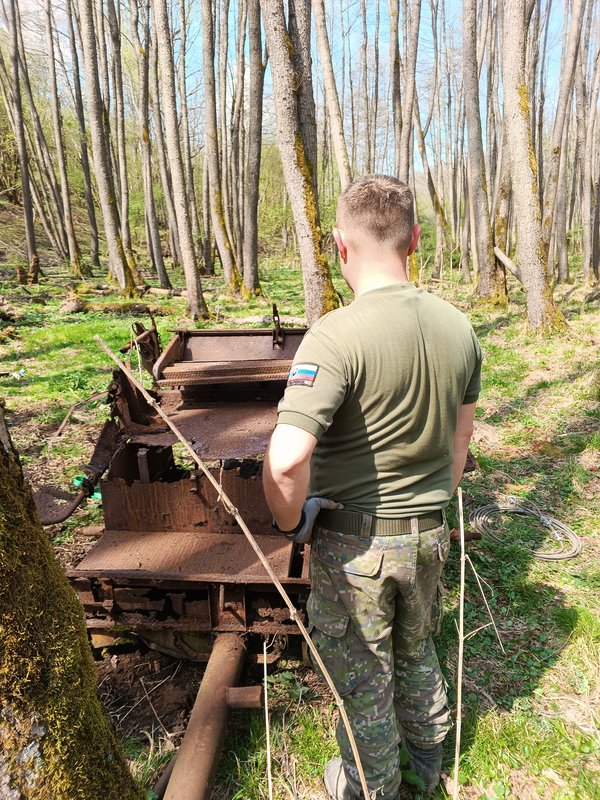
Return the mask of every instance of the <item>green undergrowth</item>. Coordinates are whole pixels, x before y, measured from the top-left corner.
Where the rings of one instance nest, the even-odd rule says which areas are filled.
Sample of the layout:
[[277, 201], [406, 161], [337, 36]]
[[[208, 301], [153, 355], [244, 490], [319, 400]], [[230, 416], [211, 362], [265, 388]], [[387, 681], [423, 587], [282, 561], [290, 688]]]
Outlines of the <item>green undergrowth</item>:
[[[470, 316], [484, 351], [483, 385], [472, 448], [480, 468], [462, 480], [466, 519], [474, 508], [513, 495], [535, 503], [545, 512], [571, 526], [584, 543], [581, 555], [568, 561], [547, 562], [532, 557], [531, 550], [545, 547], [545, 529], [507, 516], [499, 544], [485, 537], [468, 545], [468, 553], [481, 582], [505, 652], [500, 647], [472, 568], [467, 564], [465, 623], [467, 631], [480, 630], [465, 643], [460, 781], [462, 798], [558, 798], [562, 800], [594, 800], [599, 797], [600, 643], [600, 374], [599, 351], [600, 309], [586, 300], [586, 289], [558, 289], [559, 306], [569, 321], [568, 331], [543, 338], [526, 330], [524, 295], [511, 281], [507, 309], [489, 310], [477, 306], [471, 289], [458, 282], [456, 272], [428, 288], [454, 302]], [[0, 393], [6, 400], [14, 437], [28, 466], [41, 456], [64, 462], [67, 480], [75, 477], [78, 460], [90, 451], [90, 440], [76, 434], [86, 421], [100, 424], [107, 411], [101, 401], [83, 407], [72, 424], [73, 432], [48, 454], [43, 440], [31, 432], [53, 433], [69, 405], [107, 387], [113, 365], [92, 338], [98, 333], [115, 351], [129, 339], [131, 322], [148, 317], [95, 310], [66, 316], [58, 311], [67, 289], [66, 282], [56, 288], [51, 280], [29, 291], [45, 298], [45, 305], [16, 303], [23, 292], [6, 282], [0, 291], [20, 312], [15, 337], [0, 346]], [[335, 711], [325, 690], [297, 661], [272, 669], [270, 681], [274, 798], [325, 798], [320, 776], [327, 760], [335, 753]], [[262, 295], [243, 302], [227, 296], [218, 277], [203, 281], [212, 318], [201, 326], [264, 325], [275, 301], [281, 315], [303, 316], [302, 279], [297, 263], [264, 259], [261, 271]], [[237, 714], [228, 733], [224, 758], [220, 764], [214, 800], [258, 800], [267, 796], [265, 727], [262, 712]], [[446, 616], [438, 644], [452, 705], [456, 702], [456, 685], [459, 554], [454, 544], [446, 571]], [[169, 340], [172, 330], [189, 324], [182, 300], [147, 295], [139, 301], [152, 306], [163, 345]], [[157, 767], [148, 748], [127, 745], [142, 785], [150, 786]], [[81, 290], [82, 297], [98, 306], [119, 301], [116, 295], [105, 297]], [[454, 749], [454, 731], [448, 736], [445, 766], [450, 772]], [[335, 287], [350, 295], [335, 270]], [[458, 521], [455, 501], [449, 510], [453, 526]], [[61, 542], [68, 542], [74, 529], [65, 527]], [[442, 787], [434, 797], [447, 797]]]

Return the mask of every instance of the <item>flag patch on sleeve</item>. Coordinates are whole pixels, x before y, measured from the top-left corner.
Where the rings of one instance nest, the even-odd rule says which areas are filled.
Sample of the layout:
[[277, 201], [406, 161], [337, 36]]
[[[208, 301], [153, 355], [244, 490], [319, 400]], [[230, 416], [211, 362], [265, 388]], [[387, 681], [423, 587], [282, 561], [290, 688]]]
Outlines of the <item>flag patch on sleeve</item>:
[[319, 369], [319, 365], [309, 364], [297, 364], [292, 366], [288, 377], [287, 386], [301, 386], [312, 387]]

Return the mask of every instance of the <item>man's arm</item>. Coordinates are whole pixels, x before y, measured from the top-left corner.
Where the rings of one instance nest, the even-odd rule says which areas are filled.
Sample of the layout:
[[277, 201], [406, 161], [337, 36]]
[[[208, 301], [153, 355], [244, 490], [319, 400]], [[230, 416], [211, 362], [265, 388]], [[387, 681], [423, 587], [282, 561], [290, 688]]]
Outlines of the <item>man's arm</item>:
[[296, 426], [287, 424], [278, 424], [275, 428], [265, 458], [263, 473], [263, 489], [270, 509], [279, 528], [284, 531], [293, 530], [300, 521], [302, 507], [307, 496], [310, 477], [310, 462], [313, 451], [317, 443], [317, 438], [312, 434]]
[[461, 405], [458, 412], [457, 426], [453, 441], [453, 493], [457, 488], [463, 473], [466, 461], [467, 453], [474, 427], [474, 419], [476, 403], [470, 403]]

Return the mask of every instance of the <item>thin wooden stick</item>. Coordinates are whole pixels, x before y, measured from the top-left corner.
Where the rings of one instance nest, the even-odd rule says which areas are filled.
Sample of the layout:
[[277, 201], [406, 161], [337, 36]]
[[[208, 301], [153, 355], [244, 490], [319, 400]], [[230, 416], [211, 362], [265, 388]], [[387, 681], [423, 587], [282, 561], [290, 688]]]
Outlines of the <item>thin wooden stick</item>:
[[267, 654], [266, 639], [263, 639], [263, 654], [264, 676], [264, 693], [265, 715], [266, 737], [267, 761], [268, 791], [269, 800], [273, 800], [272, 787], [271, 753], [270, 742], [269, 710], [268, 703], [267, 663]]
[[472, 561], [468, 555], [466, 555], [466, 560], [469, 564], [477, 581], [480, 591], [490, 619], [490, 623], [493, 627], [497, 637], [502, 653], [505, 654], [505, 650], [502, 642], [490, 608], [487, 599], [483, 590], [482, 583], [477, 571]]
[[462, 681], [464, 646], [464, 603], [465, 581], [465, 569], [466, 563], [464, 537], [464, 523], [462, 489], [458, 487], [458, 502], [460, 529], [460, 548], [461, 552], [460, 563], [459, 622], [458, 628], [459, 634], [459, 640], [457, 676], [456, 730], [456, 738], [454, 772], [453, 793], [452, 791], [453, 800], [459, 800], [459, 767], [461, 736], [462, 710]]
[[369, 798], [369, 791], [357, 746], [344, 705], [343, 700], [336, 688], [330, 675], [298, 614], [297, 610], [238, 511], [203, 461], [177, 427], [156, 401], [140, 383], [125, 365], [97, 334], [94, 338], [142, 395], [146, 401], [162, 418], [176, 437], [181, 442], [220, 496], [221, 501], [226, 511], [233, 516], [243, 532], [247, 540], [290, 611], [290, 616], [295, 622], [336, 701], [347, 734], [365, 798]]

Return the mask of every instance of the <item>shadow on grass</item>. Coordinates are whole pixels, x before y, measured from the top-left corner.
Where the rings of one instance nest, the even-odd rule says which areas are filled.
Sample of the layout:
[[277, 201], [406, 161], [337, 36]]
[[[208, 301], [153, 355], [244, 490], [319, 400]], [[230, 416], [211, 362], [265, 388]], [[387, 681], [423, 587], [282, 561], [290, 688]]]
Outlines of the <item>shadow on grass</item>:
[[[549, 757], [543, 750], [551, 743], [559, 757], [559, 770], [573, 791], [564, 798], [593, 797], [587, 790], [594, 780], [592, 767], [586, 768], [585, 754], [591, 746], [572, 718], [567, 724], [559, 718], [543, 718], [536, 710], [536, 703], [544, 699], [543, 680], [546, 673], [557, 663], [565, 646], [587, 625], [588, 610], [557, 587], [561, 569], [568, 573], [567, 583], [573, 583], [575, 575], [592, 597], [599, 573], [586, 562], [585, 541], [582, 555], [573, 561], [541, 562], [532, 555], [550, 540], [551, 534], [540, 522], [513, 514], [496, 514], [490, 524], [503, 538], [498, 543], [485, 534], [479, 543], [467, 545], [467, 553], [484, 584], [485, 593], [506, 652], [501, 651], [472, 570], [466, 565], [465, 633], [481, 629], [464, 643], [463, 720], [461, 743], [461, 771], [465, 780], [477, 780], [483, 789], [498, 781], [498, 792], [485, 797], [519, 797], [506, 773], [512, 771], [531, 776], [542, 776]], [[586, 502], [579, 494], [594, 477], [592, 473], [583, 474], [572, 456], [593, 444], [595, 430], [586, 414], [573, 417], [565, 413], [547, 437], [558, 455], [545, 458], [534, 452], [510, 459], [493, 456], [480, 457], [481, 473], [476, 473], [464, 488], [466, 523], [471, 510], [493, 501], [502, 488], [498, 476], [524, 484], [519, 497], [536, 503], [543, 511], [570, 524], [564, 508], [565, 499]], [[448, 678], [450, 703], [456, 703], [456, 679], [458, 607], [454, 607], [445, 620], [437, 645]], [[460, 557], [458, 545], [453, 544], [444, 579], [449, 595], [458, 598]], [[580, 430], [575, 449], [555, 434], [564, 424]], [[447, 738], [445, 767], [452, 771], [455, 730]], [[532, 398], [554, 381], [533, 385], [524, 396]], [[491, 730], [497, 747], [493, 752], [485, 751]], [[454, 503], [449, 520], [456, 525]], [[441, 788], [436, 797], [447, 797]], [[539, 580], [540, 575], [548, 577], [548, 583]], [[540, 788], [547, 785], [541, 777]]]

